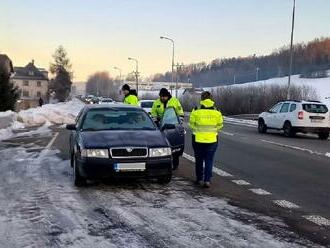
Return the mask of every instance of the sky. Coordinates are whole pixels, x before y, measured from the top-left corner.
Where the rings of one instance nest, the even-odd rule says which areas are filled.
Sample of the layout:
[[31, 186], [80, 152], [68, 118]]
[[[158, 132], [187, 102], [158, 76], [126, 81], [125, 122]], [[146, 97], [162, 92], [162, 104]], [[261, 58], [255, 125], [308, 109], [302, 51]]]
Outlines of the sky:
[[[132, 72], [135, 68], [135, 62], [127, 60], [129, 56], [139, 60], [139, 70], [144, 77], [156, 73], [171, 70], [171, 42], [164, 40], [160, 40], [159, 36], [168, 36], [175, 40], [175, 62], [186, 64], [201, 62], [209, 62], [216, 58], [268, 54], [290, 42], [292, 7], [293, 0], [142, 0], [95, 0], [91, 1], [65, 0], [48, 1], [42, 0], [1, 0], [0, 13], [0, 53], [5, 53], [11, 58], [15, 66], [24, 66], [34, 58], [36, 66], [47, 68], [52, 60], [52, 54], [59, 45], [63, 45], [67, 51], [73, 65], [74, 81], [84, 81], [93, 73], [99, 71], [108, 71], [114, 77], [118, 75], [118, 71], [114, 70], [114, 66], [121, 68], [124, 75]], [[318, 37], [325, 37], [330, 36], [330, 0], [297, 0], [295, 42], [305, 42]]]

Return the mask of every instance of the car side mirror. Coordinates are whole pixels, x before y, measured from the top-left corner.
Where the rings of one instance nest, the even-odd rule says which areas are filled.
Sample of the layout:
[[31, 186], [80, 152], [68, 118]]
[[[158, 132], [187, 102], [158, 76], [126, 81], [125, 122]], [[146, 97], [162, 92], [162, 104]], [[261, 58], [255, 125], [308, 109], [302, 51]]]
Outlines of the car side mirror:
[[174, 129], [177, 127], [173, 124], [165, 124], [161, 127], [161, 131], [173, 129]]
[[66, 127], [67, 130], [76, 130], [76, 125], [74, 124], [67, 124]]

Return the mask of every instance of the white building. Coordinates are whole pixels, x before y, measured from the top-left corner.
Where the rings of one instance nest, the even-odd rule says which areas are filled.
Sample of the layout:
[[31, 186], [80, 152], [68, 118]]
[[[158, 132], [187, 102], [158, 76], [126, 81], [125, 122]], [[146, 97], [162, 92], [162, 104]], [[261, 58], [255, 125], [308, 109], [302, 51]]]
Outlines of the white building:
[[13, 80], [14, 85], [18, 87], [20, 95], [20, 99], [18, 107], [20, 109], [25, 109], [38, 106], [40, 97], [45, 103], [48, 99], [47, 92], [48, 94], [49, 85], [48, 72], [42, 68], [37, 68], [34, 64], [33, 60], [24, 67], [14, 67], [14, 73], [12, 77], [12, 82]]

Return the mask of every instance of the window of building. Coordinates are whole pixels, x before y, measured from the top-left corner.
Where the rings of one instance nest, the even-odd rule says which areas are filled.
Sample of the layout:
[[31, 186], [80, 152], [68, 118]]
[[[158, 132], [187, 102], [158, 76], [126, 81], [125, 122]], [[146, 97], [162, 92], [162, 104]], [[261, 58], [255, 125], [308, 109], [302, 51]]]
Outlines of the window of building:
[[29, 86], [29, 81], [25, 80], [23, 82], [23, 86]]
[[25, 91], [24, 89], [23, 93], [23, 97], [29, 97], [29, 91]]
[[41, 97], [41, 92], [38, 91], [37, 93], [37, 97]]
[[37, 81], [37, 87], [41, 87], [41, 82], [39, 81]]
[[34, 72], [33, 71], [29, 71], [28, 75], [29, 74], [31, 76], [35, 75], [34, 74]]

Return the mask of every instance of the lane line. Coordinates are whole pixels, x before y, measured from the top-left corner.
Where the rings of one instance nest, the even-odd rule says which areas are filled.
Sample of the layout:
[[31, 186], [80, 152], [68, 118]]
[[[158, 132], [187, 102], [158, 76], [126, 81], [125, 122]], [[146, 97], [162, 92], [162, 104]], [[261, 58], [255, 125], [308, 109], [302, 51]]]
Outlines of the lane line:
[[275, 200], [272, 202], [279, 206], [284, 208], [291, 209], [297, 209], [301, 207], [289, 201], [283, 200]]
[[[310, 149], [298, 147], [297, 146], [293, 146], [280, 143], [267, 140], [260, 139], [260, 141], [278, 146], [292, 149], [300, 151], [307, 152], [311, 154], [319, 155], [320, 156], [324, 156], [328, 157], [328, 155], [320, 152], [310, 150]], [[330, 157], [330, 154], [329, 155]]]
[[[218, 175], [224, 177], [233, 177], [233, 175], [231, 175], [231, 174], [224, 171], [220, 169], [219, 168], [213, 167], [213, 172]], [[183, 157], [192, 162], [195, 163], [195, 158], [192, 156], [186, 153], [183, 153]]]
[[252, 185], [250, 183], [244, 180], [232, 180], [232, 182], [238, 185]]
[[50, 149], [51, 145], [52, 146], [56, 139], [59, 134], [58, 131], [51, 140], [47, 145], [45, 148], [46, 149]]
[[236, 134], [224, 131], [221, 131], [220, 134], [222, 134], [230, 136], [234, 136]]
[[330, 220], [325, 218], [321, 216], [315, 215], [306, 215], [304, 216], [303, 217], [303, 218], [320, 226], [330, 226]]
[[252, 188], [254, 189], [249, 189], [250, 191], [258, 195], [271, 195], [271, 193], [267, 191], [260, 188]]

